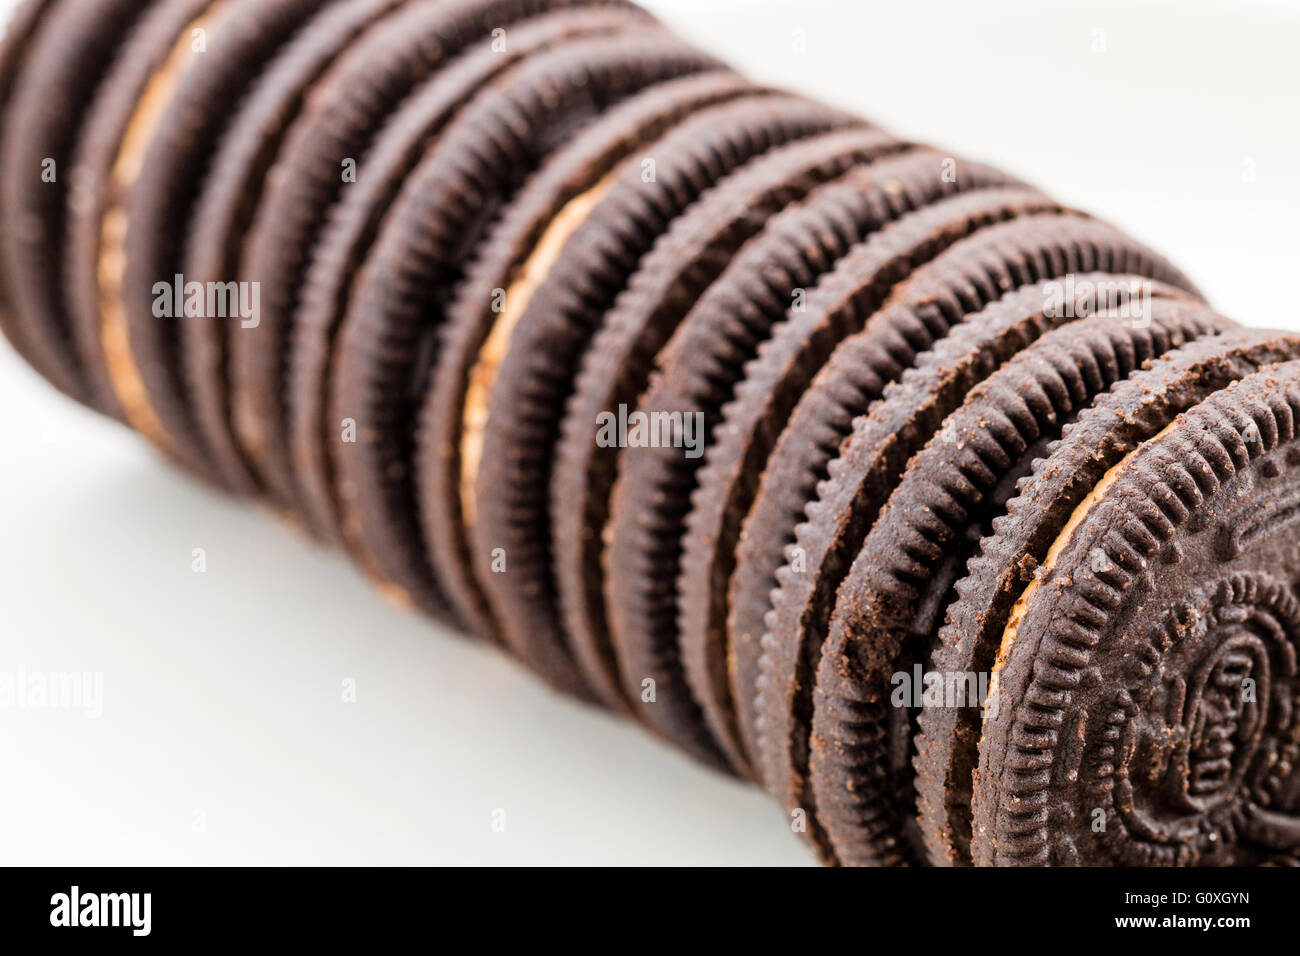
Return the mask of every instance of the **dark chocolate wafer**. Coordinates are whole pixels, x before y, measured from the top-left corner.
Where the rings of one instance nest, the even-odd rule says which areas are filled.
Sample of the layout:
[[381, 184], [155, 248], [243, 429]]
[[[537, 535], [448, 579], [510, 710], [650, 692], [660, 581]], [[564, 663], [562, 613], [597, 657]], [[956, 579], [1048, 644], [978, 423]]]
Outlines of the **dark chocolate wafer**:
[[[242, 252], [241, 272], [259, 283], [262, 311], [256, 328], [233, 328], [228, 336], [230, 404], [234, 430], [250, 467], [273, 499], [302, 513], [316, 534], [339, 541], [340, 531], [317, 429], [310, 470], [300, 470], [294, 456], [291, 400], [320, 408], [330, 372], [328, 358], [352, 285], [383, 217], [396, 199], [407, 176], [450, 121], [480, 90], [528, 56], [576, 36], [608, 34], [627, 27], [654, 28], [653, 20], [625, 3], [564, 0], [472, 0], [450, 4], [408, 4], [356, 42], [315, 86], [277, 155]], [[332, 444], [342, 427], [334, 422], [327, 431]]]
[[[747, 441], [756, 436], [761, 442], [753, 447], [771, 447], [784, 421], [783, 407], [793, 408], [796, 400], [838, 341], [858, 328], [910, 270], [977, 228], [1023, 213], [1059, 208], [1033, 189], [1003, 187], [940, 199], [927, 208], [908, 213], [853, 248], [781, 322], [746, 369], [747, 379], [736, 387], [737, 398], [724, 409], [724, 422], [714, 431], [710, 457], [725, 438], [726, 418], [733, 413], [742, 415], [746, 422], [763, 419], [769, 422], [763, 429], [742, 428]], [[766, 384], [761, 388], [747, 383], [756, 375]], [[764, 455], [755, 458], [761, 470]], [[775, 408], [775, 416], [766, 417]]]
[[[944, 196], [1011, 181], [1004, 175], [975, 164], [962, 164], [960, 176], [941, 177], [944, 158], [930, 150], [916, 150], [859, 167], [773, 218], [758, 237], [741, 249], [720, 277], [703, 294], [656, 359], [654, 375], [636, 410], [649, 418], [698, 419], [701, 447], [707, 442], [749, 359], [802, 294], [855, 245], [885, 224]], [[647, 594], [637, 602], [650, 609], [665, 643], [676, 633], [678, 609], [661, 603], [676, 600], [682, 533], [702, 456], [688, 457], [679, 448], [640, 446], [624, 449], [611, 522], [613, 562], [620, 567], [641, 563], [642, 572], [624, 584]], [[701, 706], [714, 737], [737, 772], [748, 774], [748, 756], [734, 736], [729, 697], [697, 682], [713, 662], [701, 659], [714, 651], [682, 640], [682, 662], [695, 697]]]
[[163, 79], [165, 99], [141, 101], [149, 126], [124, 142], [119, 164], [129, 160], [128, 189], [121, 205], [105, 217], [105, 242], [112, 231], [112, 249], [101, 245], [101, 306], [108, 362], [115, 389], [132, 423], [193, 470], [218, 482], [221, 475], [201, 442], [185, 383], [180, 352], [180, 322], [202, 320], [191, 314], [206, 309], [207, 289], [194, 298], [183, 277], [185, 237], [213, 154], [208, 149], [227, 129], [231, 106], [255, 87], [262, 71], [310, 20], [332, 4], [317, 0], [229, 0], [220, 7], [221, 24], [179, 51], [191, 61], [179, 79], [169, 73]]
[[[881, 317], [868, 322], [868, 328], [840, 345], [795, 406], [774, 445], [736, 414], [703, 469], [690, 514], [681, 567], [682, 643], [698, 693], [715, 704], [705, 712], [720, 716], [737, 715], [722, 727], [740, 745], [743, 731], [756, 746], [754, 703], [764, 621], [777, 574], [804, 510], [854, 417], [866, 411], [885, 385], [948, 330], [1012, 287], [1057, 274], [1105, 267], [1169, 275], [1168, 266], [1108, 226], [1075, 216], [1047, 215], [990, 227], [954, 245], [896, 289]], [[818, 569], [809, 565], [801, 578], [815, 578]]]
[[[619, 179], [624, 161], [642, 172], [648, 148], [684, 119], [725, 103], [733, 111], [740, 97], [769, 97], [751, 83], [726, 70], [688, 76], [655, 86], [610, 109], [570, 144], [551, 158], [520, 194], [485, 241], [448, 312], [447, 331], [421, 412], [416, 460], [420, 486], [420, 513], [439, 579], [461, 617], [474, 623], [477, 632], [495, 634], [500, 627], [491, 618], [473, 568], [466, 528], [475, 524], [477, 475], [487, 411], [497, 370], [534, 290], [544, 281], [564, 245]], [[495, 573], [509, 575], [508, 554], [503, 552]]]
[[998, 706], [984, 720], [975, 800], [974, 857], [978, 865], [1248, 865], [1293, 859], [1300, 838], [1295, 767], [1300, 756], [1300, 606], [1296, 594], [1300, 564], [1300, 433], [1300, 362], [1266, 368], [1212, 395], [1120, 461], [1077, 506], [1002, 634], [993, 680]]
[[[564, 409], [587, 344], [655, 241], [715, 183], [773, 147], [847, 124], [845, 115], [790, 96], [741, 101], [728, 109], [707, 109], [645, 150], [652, 165], [628, 164], [559, 252], [547, 275], [532, 293], [510, 336], [509, 346], [495, 378], [483, 433], [482, 455], [474, 480], [475, 519], [470, 528], [478, 581], [508, 645], [545, 647], [564, 642], [554, 579], [548, 489]], [[609, 707], [627, 708], [608, 648], [576, 643], [570, 648], [591, 686]], [[498, 550], [507, 557], [509, 574], [495, 574], [490, 561]]]
[[[340, 439], [341, 423], [331, 423], [325, 414], [326, 384], [331, 376], [334, 338], [347, 306], [357, 263], [363, 261], [404, 181], [445, 128], [477, 90], [525, 57], [576, 36], [605, 34], [626, 25], [626, 13], [616, 8], [607, 11], [579, 10], [538, 17], [512, 26], [505, 52], [484, 44], [472, 45], [407, 96], [368, 146], [362, 141], [335, 151], [337, 155], [364, 151], [365, 174], [333, 200], [313, 198], [304, 186], [319, 176], [286, 185], [284, 204], [313, 210], [322, 204], [333, 207], [300, 240], [288, 237], [288, 245], [310, 248], [300, 290], [277, 282], [292, 299], [281, 293], [276, 306], [264, 316], [264, 350], [285, 355], [279, 359], [250, 350], [240, 364], [245, 371], [244, 433], [250, 446], [277, 448], [268, 438], [284, 429], [291, 463], [277, 465], [274, 452], [257, 453], [270, 474], [290, 475], [294, 501], [313, 531], [322, 538], [341, 541], [330, 444]], [[326, 131], [337, 123], [336, 110], [322, 109], [319, 122], [309, 123], [296, 150], [303, 163], [315, 163], [323, 149], [314, 143], [319, 136], [349, 140]], [[337, 95], [350, 96], [356, 84], [342, 83]], [[311, 216], [296, 215], [291, 221], [313, 223]], [[293, 257], [281, 251], [279, 260], [288, 265]], [[287, 376], [281, 386], [273, 384], [281, 373]], [[368, 123], [369, 111], [361, 110], [361, 122]]]
[[[992, 528], [958, 585], [926, 670], [946, 674], [991, 674], [1001, 639], [1012, 610], [1075, 508], [1121, 459], [1168, 426], [1177, 415], [1192, 408], [1217, 391], [1267, 365], [1300, 357], [1297, 337], [1270, 332], [1240, 330], [1201, 339], [1171, 353], [1116, 385], [1069, 425], [1048, 456], [1038, 461]], [[969, 865], [971, 799], [980, 730], [980, 706], [923, 708], [920, 714], [916, 764], [920, 827], [932, 863], [940, 865]]]
[[102, 304], [101, 266], [106, 282], [119, 283], [122, 263], [120, 206], [157, 117], [183, 72], [197, 61], [196, 31], [208, 31], [220, 23], [220, 0], [161, 0], [152, 4], [105, 76], [88, 111], [76, 148], [62, 264], [69, 324], [92, 401], [99, 410], [129, 424], [130, 419], [115, 390], [105, 338]]
[[150, 6], [137, 0], [64, 0], [47, 11], [26, 7], [18, 24], [29, 31], [19, 70], [8, 93], [3, 154], [0, 158], [0, 205], [4, 226], [0, 247], [7, 282], [8, 318], [13, 336], [36, 369], [65, 394], [85, 404], [94, 404], [77, 351], [64, 298], [63, 251], [68, 209], [73, 191], [73, 160], [88, 108], [132, 27]]
[[556, 688], [624, 712], [709, 765], [762, 780], [826, 863], [978, 865], [1300, 865], [1300, 420], [1300, 334], [1243, 331], [1205, 306], [1182, 274], [1147, 249], [1007, 176], [897, 139], [846, 113], [751, 83], [668, 32], [632, 0], [10, 0], [16, 9], [0, 49], [0, 330], [57, 389], [135, 428], [191, 474], [258, 499], [348, 550], [387, 596], [500, 643]]
[[262, 79], [232, 114], [194, 206], [194, 218], [184, 246], [182, 264], [186, 281], [233, 291], [257, 289], [256, 299], [223, 295], [215, 311], [179, 324], [180, 358], [199, 440], [228, 485], [245, 492], [256, 490], [257, 481], [246, 464], [232, 430], [228, 383], [228, 340], [260, 324], [264, 288], [248, 284], [257, 280], [241, 272], [242, 253], [272, 165], [286, 136], [312, 88], [337, 57], [400, 6], [404, 0], [336, 0], [309, 23], [267, 69]]
[[[812, 678], [838, 586], [909, 458], [921, 449], [977, 379], [954, 378], [939, 402], [916, 400], [889, 403], [890, 420], [914, 412], [918, 419], [910, 426], [852, 429], [854, 418], [869, 411], [896, 376], [887, 370], [932, 365], [936, 356], [916, 357], [947, 335], [960, 344], [969, 333], [965, 319], [1000, 297], [1006, 288], [1031, 286], [1024, 294], [1038, 299], [1038, 313], [1050, 307], [1049, 291], [1031, 285], [1039, 280], [1099, 269], [1163, 279], [1185, 288], [1188, 282], [1161, 258], [1106, 224], [1076, 216], [1043, 214], [992, 226], [954, 245], [895, 291], [889, 304], [858, 333], [842, 343], [799, 400], [766, 465], [754, 502], [746, 521], [735, 581], [750, 590], [738, 596], [736, 608], [768, 608], [760, 643], [736, 641], [736, 694], [764, 722], [764, 779], [781, 790], [788, 807], [812, 807], [806, 792], [806, 754]], [[1018, 325], [1008, 341], [997, 341], [1003, 361], [1018, 347], [1017, 335], [1030, 340], [1079, 314], [1065, 308], [1052, 321]], [[815, 502], [805, 534], [796, 534], [809, 502]], [[836, 482], [821, 488], [838, 456]], [[720, 477], [742, 487], [733, 466]], [[822, 836], [814, 817], [807, 832], [815, 841]], [[944, 350], [937, 373], [948, 372]], [[994, 357], [976, 343], [976, 354]]]
[[911, 463], [880, 513], [839, 588], [815, 674], [809, 765], [815, 814], [839, 862], [851, 865], [907, 863], [920, 859], [919, 836], [915, 823], [911, 759], [914, 701], [894, 674], [911, 675], [914, 663], [926, 660], [954, 585], [978, 541], [1014, 493], [1014, 485], [1069, 421], [1104, 391], [1149, 361], [1197, 336], [1223, 327], [1223, 321], [1198, 304], [1153, 302], [1148, 322], [1120, 313], [1084, 318], [1047, 334], [974, 389]]
[[[609, 542], [606, 522], [614, 515], [620, 450], [627, 444], [618, 434], [606, 441], [602, 418], [626, 419], [648, 384], [655, 356], [697, 299], [722, 272], [737, 250], [760, 231], [769, 216], [855, 166], [908, 149], [905, 144], [875, 129], [840, 129], [782, 146], [734, 173], [676, 221], [642, 264], [591, 344], [568, 406], [552, 482], [552, 525], [555, 534], [560, 592], [571, 639], [590, 647], [611, 647], [626, 700], [642, 700], [636, 712], [653, 727], [716, 761], [716, 748], [698, 734], [686, 732], [674, 715], [692, 706], [677, 663], [666, 661], [638, 637], [637, 610], [613, 590], [625, 575], [636, 573], [629, 567], [601, 573], [602, 545]], [[649, 694], [647, 681], [654, 681], [655, 691]]]
[[[344, 534], [362, 561], [395, 589], [430, 611], [446, 607], [421, 533], [412, 458], [418, 405], [437, 355], [443, 314], [465, 265], [493, 218], [513, 198], [526, 176], [597, 115], [644, 88], [685, 75], [718, 68], [714, 59], [661, 32], [629, 34], [575, 41], [534, 55], [481, 92], [453, 123], [409, 179], [358, 276], [336, 344], [335, 372], [327, 393], [333, 421], [356, 421], [356, 442], [332, 444]], [[556, 657], [544, 673], [555, 685], [582, 693], [581, 681]]]
[[[609, 602], [602, 590], [628, 584], [639, 569], [601, 567], [609, 559], [602, 533], [586, 529], [605, 529], [610, 487], [616, 476], [617, 450], [600, 448], [597, 426], [601, 414], [618, 414], [617, 406], [638, 398], [611, 369], [623, 370], [623, 355], [633, 365], [648, 366], [656, 350], [640, 351], [639, 321], [651, 332], [658, 327], [628, 307], [621, 325], [607, 324], [601, 332], [609, 346], [603, 353], [592, 344], [577, 391], [566, 412], [567, 431], [552, 480], [553, 526], [557, 544], [557, 574], [571, 640], [612, 644], [625, 691], [635, 699], [645, 680], [666, 692], [641, 705], [642, 714], [682, 744], [692, 739], [694, 751], [718, 761], [718, 747], [702, 729], [704, 723], [682, 672], [676, 639], [664, 642], [637, 602], [641, 595], [623, 592]], [[838, 339], [861, 324], [918, 257], [922, 259], [979, 226], [1027, 211], [1057, 207], [1034, 190], [998, 188], [945, 198], [886, 226], [843, 259], [808, 298], [806, 313], [795, 309], [767, 341], [751, 368], [790, 343], [789, 327], [803, 328], [808, 319], [821, 346]], [[666, 304], [675, 304], [682, 284], [666, 283]], [[714, 434], [709, 456], [725, 438], [725, 421]], [[706, 235], [716, 213], [699, 216]], [[673, 249], [664, 241], [655, 251], [664, 259]], [[763, 399], [781, 400], [779, 388], [764, 392]], [[807, 363], [801, 360], [795, 368], [806, 371]], [[802, 341], [794, 347], [804, 359]], [[601, 583], [600, 589], [587, 586], [593, 580]], [[743, 400], [746, 385], [737, 390]]]
[[[5, 25], [0, 41], [0, 134], [6, 129], [8, 111], [26, 56], [39, 30], [58, 0], [22, 0]], [[21, 324], [12, 315], [7, 286], [9, 282], [5, 269], [2, 255], [0, 255], [0, 332], [26, 361], [35, 367], [35, 356], [23, 339]], [[0, 191], [0, 204], [4, 194]]]

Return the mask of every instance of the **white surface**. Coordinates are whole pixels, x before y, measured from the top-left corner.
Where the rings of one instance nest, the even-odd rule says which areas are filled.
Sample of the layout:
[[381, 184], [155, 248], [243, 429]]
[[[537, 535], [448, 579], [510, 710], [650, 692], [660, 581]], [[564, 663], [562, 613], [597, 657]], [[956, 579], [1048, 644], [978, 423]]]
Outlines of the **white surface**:
[[[169, 470], [128, 433], [64, 402], [0, 345], [4, 467], [0, 468], [0, 673], [67, 671], [102, 673], [104, 714], [96, 720], [77, 711], [0, 708], [0, 861], [37, 864], [254, 863], [499, 863], [790, 864], [811, 862], [774, 807], [758, 792], [702, 771], [635, 728], [557, 699], [501, 658], [383, 604], [337, 555], [322, 552], [249, 507], [213, 495]], [[758, 76], [859, 110], [897, 131], [1003, 166], [1125, 227], [1180, 263], [1223, 311], [1248, 323], [1300, 328], [1291, 290], [1300, 256], [1300, 137], [1296, 122], [1300, 15], [1295, 4], [1055, 4], [1002, 0], [987, 3], [725, 2], [661, 0], [650, 5], [690, 36]], [[206, 549], [208, 572], [190, 570], [194, 548]], [[357, 703], [342, 702], [343, 681], [356, 681]], [[504, 809], [506, 832], [493, 832], [494, 812]], [[1104, 31], [1105, 53], [1092, 52], [1097, 30]]]

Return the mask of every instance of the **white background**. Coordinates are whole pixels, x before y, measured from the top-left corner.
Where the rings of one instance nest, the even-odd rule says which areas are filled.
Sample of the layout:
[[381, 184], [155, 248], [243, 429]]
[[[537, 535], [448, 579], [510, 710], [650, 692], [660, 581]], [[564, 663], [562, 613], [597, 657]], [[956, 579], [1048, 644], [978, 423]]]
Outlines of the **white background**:
[[[92, 720], [75, 711], [0, 710], [0, 862], [40, 864], [251, 863], [468, 863], [807, 864], [811, 859], [763, 795], [698, 768], [632, 726], [560, 700], [496, 655], [385, 605], [338, 555], [323, 552], [255, 508], [211, 494], [168, 469], [133, 436], [62, 400], [0, 344], [0, 671], [101, 671], [104, 715]], [[1124, 227], [1174, 258], [1223, 312], [1250, 324], [1299, 328], [1294, 291], [1300, 264], [1300, 133], [1297, 129], [1300, 12], [1295, 4], [1175, 2], [1062, 5], [1025, 0], [972, 3], [660, 0], [649, 4], [683, 32], [758, 76], [858, 110], [901, 133], [1002, 166]], [[206, 549], [208, 573], [191, 573], [192, 549]], [[342, 681], [356, 681], [357, 703], [341, 702]], [[506, 831], [492, 832], [493, 812], [505, 810]]]

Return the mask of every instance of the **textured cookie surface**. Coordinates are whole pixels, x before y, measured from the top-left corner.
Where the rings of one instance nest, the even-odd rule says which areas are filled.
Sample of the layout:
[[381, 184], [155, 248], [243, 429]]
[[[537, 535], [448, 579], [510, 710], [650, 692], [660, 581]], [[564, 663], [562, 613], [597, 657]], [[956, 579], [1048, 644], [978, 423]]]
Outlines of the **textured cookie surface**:
[[401, 5], [402, 0], [337, 0], [303, 29], [270, 66], [235, 114], [196, 199], [193, 224], [187, 235], [182, 262], [187, 281], [206, 285], [257, 281], [257, 303], [240, 302], [240, 310], [226, 307], [180, 326], [180, 357], [187, 391], [192, 395], [194, 420], [200, 442], [228, 485], [244, 491], [256, 490], [260, 484], [234, 434], [229, 384], [231, 340], [261, 326], [263, 295], [271, 291], [263, 275], [242, 275], [243, 252], [270, 174], [286, 137], [306, 98], [334, 61]]
[[[1175, 417], [1263, 365], [1296, 357], [1296, 338], [1269, 332], [1228, 332], [1199, 340], [1169, 354], [1105, 393], [1064, 430], [1063, 436], [1033, 468], [967, 568], [931, 655], [928, 671], [943, 674], [989, 674], [1012, 608], [1046, 558], [1047, 551], [1078, 504], [1116, 463], [1142, 443], [1164, 429]], [[922, 708], [919, 719], [917, 782], [921, 828], [931, 860], [942, 864], [969, 864], [970, 804], [980, 724], [980, 706]]]
[[999, 707], [984, 721], [975, 798], [974, 857], [978, 864], [1253, 864], [1293, 852], [1300, 679], [1296, 666], [1300, 611], [1295, 595], [1297, 560], [1296, 425], [1300, 415], [1300, 365], [1294, 362], [1261, 370], [1215, 394], [1124, 458], [1076, 509], [1004, 631], [995, 669]]
[[[626, 165], [644, 166], [646, 152], [664, 134], [689, 117], [716, 105], [743, 106], [735, 100], [761, 93], [744, 79], [725, 71], [711, 71], [654, 86], [609, 110], [570, 145], [556, 153], [527, 185], [484, 242], [449, 311], [447, 332], [421, 411], [416, 459], [420, 477], [420, 515], [438, 574], [454, 606], [481, 631], [495, 636], [500, 629], [485, 601], [470, 551], [469, 532], [477, 517], [477, 479], [490, 401], [498, 370], [535, 289], [544, 281], [564, 245], [614, 185]], [[503, 589], [507, 600], [519, 590], [509, 585]], [[491, 572], [509, 575], [509, 551], [505, 569]], [[491, 563], [497, 548], [492, 549], [484, 563]], [[526, 619], [529, 611], [521, 607], [517, 613]], [[512, 627], [512, 643], [521, 629]]]
[[[576, 3], [571, 0], [475, 0], [453, 4], [408, 4], [363, 35], [314, 87], [280, 149], [244, 249], [241, 270], [258, 281], [263, 294], [259, 325], [230, 336], [232, 413], [241, 448], [263, 484], [281, 502], [299, 511], [315, 534], [342, 543], [330, 448], [338, 439], [340, 425], [324, 422], [326, 395], [333, 368], [335, 339], [355, 284], [384, 219], [402, 194], [406, 180], [474, 96], [528, 57], [578, 37], [605, 35], [626, 28], [654, 29], [652, 21], [624, 3]], [[495, 45], [493, 30], [505, 30], [509, 40], [504, 50]]]
[[1153, 305], [1150, 323], [1136, 323], [1127, 315], [1088, 317], [1049, 333], [972, 391], [910, 466], [884, 507], [841, 584], [817, 666], [814, 685], [810, 772], [817, 815], [840, 862], [851, 864], [892, 863], [920, 859], [920, 841], [913, 815], [911, 739], [914, 712], [911, 699], [898, 706], [894, 675], [907, 672], [927, 654], [955, 582], [972, 549], [1011, 495], [1015, 484], [1063, 427], [1098, 395], [1148, 361], [1216, 327], [1219, 320], [1205, 308], [1173, 306], [1167, 310]]
[[[418, 399], [425, 391], [440, 348], [445, 312], [475, 247], [503, 206], [513, 200], [524, 180], [569, 138], [610, 107], [655, 84], [718, 67], [716, 61], [663, 33], [576, 39], [526, 60], [479, 93], [453, 122], [407, 180], [359, 274], [336, 341], [336, 357], [328, 394], [333, 422], [355, 421], [356, 442], [332, 444], [343, 533], [361, 561], [391, 587], [433, 614], [446, 614], [446, 597], [438, 583], [420, 527], [414, 457]], [[560, 687], [588, 697], [583, 681], [561, 654], [529, 662]]]
[[[855, 417], [867, 411], [886, 385], [912, 364], [916, 356], [1006, 290], [1052, 276], [1101, 268], [1133, 271], [1183, 281], [1164, 261], [1108, 226], [1075, 216], [1045, 213], [984, 227], [940, 253], [894, 290], [880, 312], [838, 346], [790, 411], [788, 424], [775, 418], [781, 435], [773, 445], [742, 413], [733, 415], [704, 472], [690, 518], [691, 533], [682, 563], [683, 639], [722, 645], [728, 640], [729, 680], [739, 698], [750, 701], [757, 681], [760, 640], [771, 605], [769, 595], [797, 525]], [[784, 638], [793, 639], [805, 625], [801, 614], [787, 614], [775, 627]], [[805, 550], [800, 583], [819, 579], [822, 564]], [[727, 582], [715, 591], [701, 586], [705, 578]], [[755, 454], [768, 454], [765, 467], [755, 467]], [[979, 181], [978, 169], [958, 174]]]
[[719, 622], [699, 619], [714, 609], [691, 602], [726, 577], [710, 567], [682, 568], [683, 554], [704, 546], [728, 553], [731, 541], [695, 526], [691, 500], [705, 450], [749, 362], [767, 336], [852, 247], [889, 222], [944, 196], [1009, 181], [1002, 175], [972, 163], [950, 182], [934, 175], [943, 159], [929, 150], [909, 150], [854, 169], [850, 174], [814, 191], [806, 200], [777, 216], [737, 253], [723, 274], [700, 297], [657, 358], [647, 390], [636, 411], [651, 420], [698, 421], [697, 451], [689, 455], [674, 447], [635, 446], [624, 450], [613, 509], [611, 560], [618, 567], [639, 566], [641, 572], [615, 583], [614, 599], [638, 607], [665, 646], [678, 642], [686, 679], [716, 742], [739, 773], [751, 774], [748, 755], [737, 734]]
[[[688, 436], [695, 419], [667, 418], [670, 433], [639, 437], [611, 424], [630, 415], [648, 385], [655, 358], [699, 296], [715, 281], [737, 250], [758, 233], [769, 216], [852, 167], [904, 148], [896, 139], [875, 130], [846, 129], [782, 146], [737, 172], [680, 218], [646, 259], [593, 342], [568, 408], [552, 486], [554, 529], [562, 558], [558, 564], [561, 593], [571, 631], [585, 640], [611, 643], [627, 698], [635, 700], [649, 681], [655, 689], [652, 704], [639, 712], [654, 727], [683, 745], [714, 753], [716, 748], [699, 725], [670, 634], [662, 625], [663, 610], [642, 603], [642, 582], [655, 586], [652, 571], [618, 549], [616, 516], [632, 505], [619, 502], [624, 451], [645, 443], [675, 446], [685, 454], [688, 442], [701, 449], [702, 436]], [[576, 535], [578, 510], [565, 510], [566, 498], [580, 508], [589, 527], [602, 529], [599, 538]], [[594, 573], [598, 588], [588, 585]]]
[[[177, 55], [191, 62], [180, 76], [170, 77], [138, 156], [130, 159], [136, 170], [115, 219], [125, 236], [119, 241], [125, 258], [118, 288], [102, 290], [106, 333], [122, 340], [109, 363], [116, 391], [133, 422], [147, 421], [157, 442], [194, 470], [219, 482], [221, 473], [200, 434], [195, 399], [186, 385], [181, 349], [181, 324], [205, 320], [209, 295], [193, 296], [183, 274], [185, 240], [213, 154], [205, 146], [220, 140], [234, 118], [230, 107], [254, 89], [262, 71], [317, 17], [326, 15], [334, 4], [311, 0], [230, 0], [213, 31], [178, 47]], [[175, 282], [180, 275], [184, 294], [163, 295], [170, 308], [159, 309], [159, 283]], [[128, 141], [123, 153], [135, 149]]]
[[1005, 174], [899, 138], [848, 112], [752, 82], [669, 31], [631, 0], [20, 0], [0, 45], [0, 329], [29, 364], [66, 395], [124, 423], [192, 476], [261, 502], [291, 527], [345, 550], [385, 598], [495, 643], [557, 691], [620, 713], [710, 768], [761, 782], [823, 863], [855, 865], [1297, 865], [1300, 845], [1300, 335], [1244, 329], [1210, 309], [1179, 269], [1131, 238]]
[[26, 35], [20, 61], [18, 49], [7, 49], [5, 97], [5, 133], [0, 162], [0, 194], [5, 222], [0, 246], [7, 283], [5, 295], [12, 308], [6, 315], [7, 331], [36, 369], [61, 390], [82, 403], [93, 404], [93, 397], [77, 351], [72, 324], [64, 298], [63, 245], [75, 177], [71, 175], [88, 105], [93, 101], [120, 48], [148, 5], [135, 0], [67, 0], [47, 6], [29, 5], [18, 13], [14, 43]]
[[[508, 644], [519, 647], [565, 644], [590, 685], [607, 705], [624, 710], [627, 706], [609, 645], [600, 634], [563, 627], [552, 563], [568, 559], [553, 546], [548, 492], [566, 404], [590, 343], [656, 241], [711, 188], [771, 149], [848, 124], [848, 117], [789, 96], [749, 98], [731, 107], [707, 109], [645, 149], [655, 171], [648, 182], [644, 162], [627, 163], [561, 249], [548, 273], [533, 292], [513, 330], [490, 397], [479, 466], [474, 481], [475, 521], [472, 530], [479, 579]], [[509, 575], [493, 574], [487, 559], [499, 547], [509, 555]]]
[[[1064, 308], [1049, 318], [1050, 289], [1030, 284], [957, 325], [929, 351], [915, 359], [915, 367], [883, 392], [858, 371], [884, 355], [911, 355], [930, 338], [925, 329], [943, 330], [943, 313], [955, 316], [997, 296], [1000, 283], [1077, 269], [1098, 265], [1098, 251], [1122, 273], [1127, 267], [1169, 276], [1165, 264], [1105, 225], [1049, 215], [998, 225], [961, 243], [919, 273], [864, 331], [845, 342], [802, 399], [772, 458], [751, 520], [753, 540], [789, 546], [788, 561], [776, 573], [758, 664], [758, 712], [764, 724], [767, 765], [776, 784], [801, 781], [813, 673], [842, 580], [912, 456], [921, 451], [975, 385], [1049, 330], [1090, 313]], [[741, 558], [773, 569], [781, 563], [772, 555], [742, 549]], [[1152, 290], [1149, 280], [1135, 275], [1120, 287]], [[1154, 289], [1164, 295], [1179, 295], [1177, 289], [1156, 283]], [[805, 508], [807, 521], [794, 524]]]
[[106, 341], [101, 307], [104, 290], [101, 267], [110, 263], [121, 236], [104, 235], [132, 182], [132, 155], [143, 151], [142, 137], [150, 122], [150, 102], [155, 111], [162, 108], [160, 91], [175, 83], [197, 58], [192, 51], [194, 31], [216, 28], [221, 16], [217, 0], [169, 0], [153, 3], [132, 32], [94, 96], [75, 152], [62, 265], [65, 285], [65, 300], [72, 335], [95, 408], [130, 424], [130, 416], [118, 396], [109, 363], [113, 344]]

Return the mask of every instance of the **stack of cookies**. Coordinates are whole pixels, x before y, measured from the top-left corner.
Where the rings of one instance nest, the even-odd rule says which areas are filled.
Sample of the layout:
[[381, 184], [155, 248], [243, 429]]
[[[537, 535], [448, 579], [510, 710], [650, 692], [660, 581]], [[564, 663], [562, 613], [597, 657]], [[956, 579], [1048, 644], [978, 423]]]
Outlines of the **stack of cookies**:
[[898, 139], [852, 115], [747, 81], [622, 0], [25, 0], [0, 49], [1, 326], [14, 347], [62, 392], [136, 428], [176, 463], [215, 485], [258, 499], [350, 553], [388, 595], [500, 646], [557, 688], [627, 715], [707, 764], [764, 784], [826, 862], [845, 864], [1249, 864], [1293, 861], [1300, 845], [1300, 534], [1300, 336], [1243, 329], [1209, 309], [1181, 271], [1126, 235], [994, 169]]

